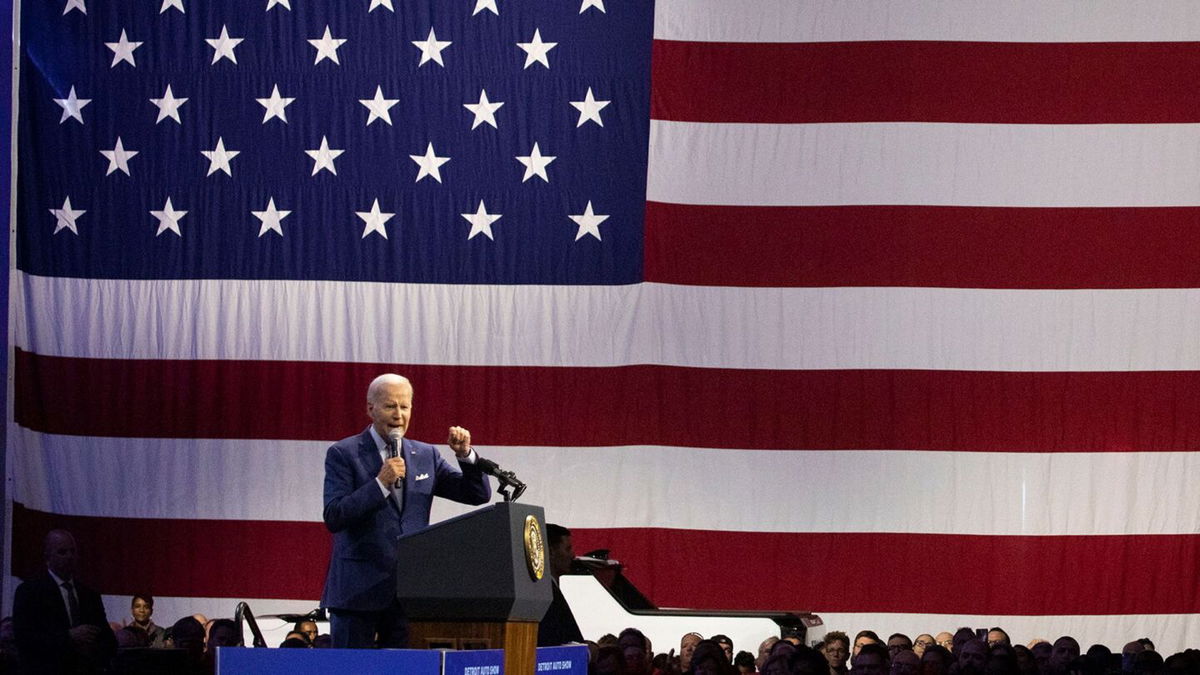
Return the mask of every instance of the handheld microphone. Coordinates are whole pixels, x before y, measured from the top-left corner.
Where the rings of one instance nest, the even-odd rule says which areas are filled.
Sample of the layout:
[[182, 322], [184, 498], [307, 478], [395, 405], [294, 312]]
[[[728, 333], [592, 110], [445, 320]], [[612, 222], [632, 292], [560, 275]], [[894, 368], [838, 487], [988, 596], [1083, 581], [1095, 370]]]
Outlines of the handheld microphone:
[[[399, 455], [402, 444], [402, 439], [404, 435], [404, 430], [397, 428], [392, 428], [388, 434], [388, 448], [387, 450], [389, 458], [395, 458]], [[403, 485], [403, 479], [398, 479], [393, 487], [395, 489], [400, 489]]]
[[516, 501], [526, 489], [526, 484], [519, 480], [513, 472], [502, 469], [493, 461], [477, 456], [476, 463], [483, 473], [496, 477], [501, 486], [498, 490], [503, 497], [505, 501]]

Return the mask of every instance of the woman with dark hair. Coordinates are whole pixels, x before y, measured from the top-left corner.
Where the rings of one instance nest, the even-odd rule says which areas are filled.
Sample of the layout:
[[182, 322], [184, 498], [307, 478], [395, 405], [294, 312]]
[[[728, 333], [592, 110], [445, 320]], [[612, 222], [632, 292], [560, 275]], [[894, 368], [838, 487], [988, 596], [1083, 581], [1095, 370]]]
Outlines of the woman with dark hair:
[[149, 648], [163, 648], [165, 639], [165, 628], [158, 626], [152, 621], [154, 602], [153, 596], [140, 593], [133, 595], [131, 603], [131, 620], [128, 625], [144, 631], [149, 639]]

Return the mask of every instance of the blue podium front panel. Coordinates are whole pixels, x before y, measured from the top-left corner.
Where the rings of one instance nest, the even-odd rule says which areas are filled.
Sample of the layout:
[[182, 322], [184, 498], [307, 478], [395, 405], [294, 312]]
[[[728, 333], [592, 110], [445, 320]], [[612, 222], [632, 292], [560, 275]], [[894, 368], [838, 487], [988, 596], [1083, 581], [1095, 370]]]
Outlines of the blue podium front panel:
[[537, 675], [586, 675], [588, 671], [589, 652], [585, 645], [575, 645], [571, 646], [547, 647], [538, 648], [536, 657], [537, 669]]

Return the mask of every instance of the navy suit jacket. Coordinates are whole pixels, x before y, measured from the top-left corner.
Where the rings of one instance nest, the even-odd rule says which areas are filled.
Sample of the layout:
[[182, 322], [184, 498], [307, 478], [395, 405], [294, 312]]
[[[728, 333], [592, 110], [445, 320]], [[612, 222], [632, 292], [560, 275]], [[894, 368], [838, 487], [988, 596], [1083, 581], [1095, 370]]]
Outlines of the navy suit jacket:
[[60, 589], [48, 572], [44, 572], [25, 581], [15, 591], [13, 612], [13, 626], [22, 665], [22, 671], [28, 673], [99, 672], [115, 650], [116, 640], [107, 620], [100, 594], [75, 580], [74, 584], [80, 608], [79, 624], [95, 626], [100, 629], [98, 661], [89, 661], [77, 653], [68, 634], [71, 626], [66, 607]]
[[490, 482], [475, 464], [459, 463], [458, 469], [445, 461], [434, 446], [405, 438], [401, 449], [406, 465], [403, 512], [391, 497], [385, 497], [376, 479], [382, 465], [382, 459], [369, 428], [362, 433], [339, 441], [328, 449], [325, 461], [324, 501], [323, 521], [333, 536], [333, 549], [321, 603], [321, 607], [362, 611], [380, 611], [391, 604], [396, 590], [397, 539], [428, 526], [433, 497], [438, 496], [473, 505], [484, 504], [492, 497]]

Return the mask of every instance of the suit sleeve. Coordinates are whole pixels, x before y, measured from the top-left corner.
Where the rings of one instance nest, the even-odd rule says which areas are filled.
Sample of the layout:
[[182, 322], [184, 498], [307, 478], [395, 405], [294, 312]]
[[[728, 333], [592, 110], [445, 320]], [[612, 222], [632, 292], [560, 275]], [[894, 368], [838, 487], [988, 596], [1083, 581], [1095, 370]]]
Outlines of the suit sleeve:
[[323, 520], [329, 532], [337, 533], [371, 517], [377, 511], [386, 505], [387, 499], [373, 479], [355, 485], [354, 469], [351, 460], [337, 444], [327, 450], [325, 463], [324, 498]]
[[459, 468], [452, 467], [435, 449], [435, 466], [436, 474], [435, 495], [469, 505], [478, 505], [486, 503], [491, 499], [492, 491], [487, 475], [482, 472], [477, 463], [471, 464], [459, 462]]

